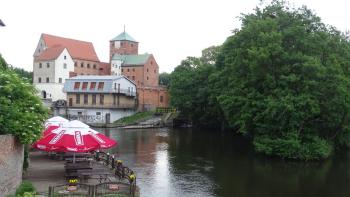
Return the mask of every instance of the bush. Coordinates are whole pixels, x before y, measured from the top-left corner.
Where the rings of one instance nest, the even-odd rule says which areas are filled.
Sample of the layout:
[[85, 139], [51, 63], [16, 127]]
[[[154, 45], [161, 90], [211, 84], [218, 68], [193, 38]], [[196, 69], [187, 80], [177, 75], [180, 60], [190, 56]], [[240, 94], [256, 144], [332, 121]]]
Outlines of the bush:
[[47, 117], [48, 112], [46, 108], [44, 108], [40, 99], [36, 94], [36, 89], [23, 78], [19, 77], [15, 72], [7, 68], [6, 62], [0, 57], [0, 123], [1, 127], [0, 134], [11, 134], [19, 138], [20, 142], [23, 144], [31, 144], [41, 136], [41, 132], [43, 128], [43, 123]]
[[19, 187], [17, 188], [16, 192], [16, 196], [35, 196], [31, 194], [35, 194], [35, 188], [31, 182], [29, 181], [23, 181]]

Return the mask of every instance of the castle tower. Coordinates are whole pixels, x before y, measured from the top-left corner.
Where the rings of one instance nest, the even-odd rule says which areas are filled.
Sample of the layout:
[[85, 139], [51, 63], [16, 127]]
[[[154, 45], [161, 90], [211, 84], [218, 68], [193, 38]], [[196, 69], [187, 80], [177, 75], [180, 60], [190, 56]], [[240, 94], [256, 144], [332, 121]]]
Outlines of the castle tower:
[[111, 40], [110, 41], [110, 61], [114, 55], [138, 55], [138, 42], [128, 34], [125, 31], [123, 32]]

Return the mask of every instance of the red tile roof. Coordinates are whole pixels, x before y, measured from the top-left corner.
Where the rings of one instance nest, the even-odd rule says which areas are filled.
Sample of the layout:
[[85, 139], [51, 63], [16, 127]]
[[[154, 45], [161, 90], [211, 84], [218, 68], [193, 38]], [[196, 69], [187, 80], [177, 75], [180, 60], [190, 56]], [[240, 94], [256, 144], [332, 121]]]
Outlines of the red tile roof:
[[90, 42], [83, 41], [66, 38], [51, 35], [47, 34], [42, 34], [42, 38], [43, 38], [46, 45], [49, 48], [60, 45], [61, 46], [63, 46], [68, 49], [69, 52], [73, 59], [76, 59], [94, 61], [99, 62], [99, 60], [95, 51], [93, 44]]
[[44, 61], [57, 59], [57, 58], [62, 52], [65, 48], [66, 47], [60, 46], [54, 46], [56, 47], [49, 48], [41, 53], [35, 60], [36, 61]]

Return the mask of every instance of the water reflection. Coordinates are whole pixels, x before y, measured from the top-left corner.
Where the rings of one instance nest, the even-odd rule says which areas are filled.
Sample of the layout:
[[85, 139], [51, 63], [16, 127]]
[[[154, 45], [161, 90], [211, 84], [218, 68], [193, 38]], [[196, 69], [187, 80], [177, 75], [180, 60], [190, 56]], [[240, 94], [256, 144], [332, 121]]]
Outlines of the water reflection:
[[234, 196], [243, 197], [268, 196], [274, 197], [305, 196], [350, 196], [350, 152], [339, 153], [332, 158], [324, 162], [313, 162], [307, 163], [286, 161], [268, 158], [254, 154], [249, 144], [240, 137], [229, 133], [195, 131], [190, 129], [177, 130], [165, 129], [125, 130], [116, 129], [99, 130], [118, 141], [118, 146], [109, 151], [116, 154], [127, 165], [134, 169], [137, 175], [137, 183], [141, 189], [141, 196], [173, 197], [178, 196], [217, 196], [230, 197]]

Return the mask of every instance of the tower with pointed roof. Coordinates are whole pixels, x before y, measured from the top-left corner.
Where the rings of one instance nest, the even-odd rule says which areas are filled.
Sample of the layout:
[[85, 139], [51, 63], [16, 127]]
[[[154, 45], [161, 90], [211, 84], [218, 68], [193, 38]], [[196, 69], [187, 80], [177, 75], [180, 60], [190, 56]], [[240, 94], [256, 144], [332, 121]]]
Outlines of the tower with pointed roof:
[[125, 31], [123, 32], [111, 40], [110, 41], [110, 61], [114, 55], [138, 55], [138, 42], [127, 33]]

